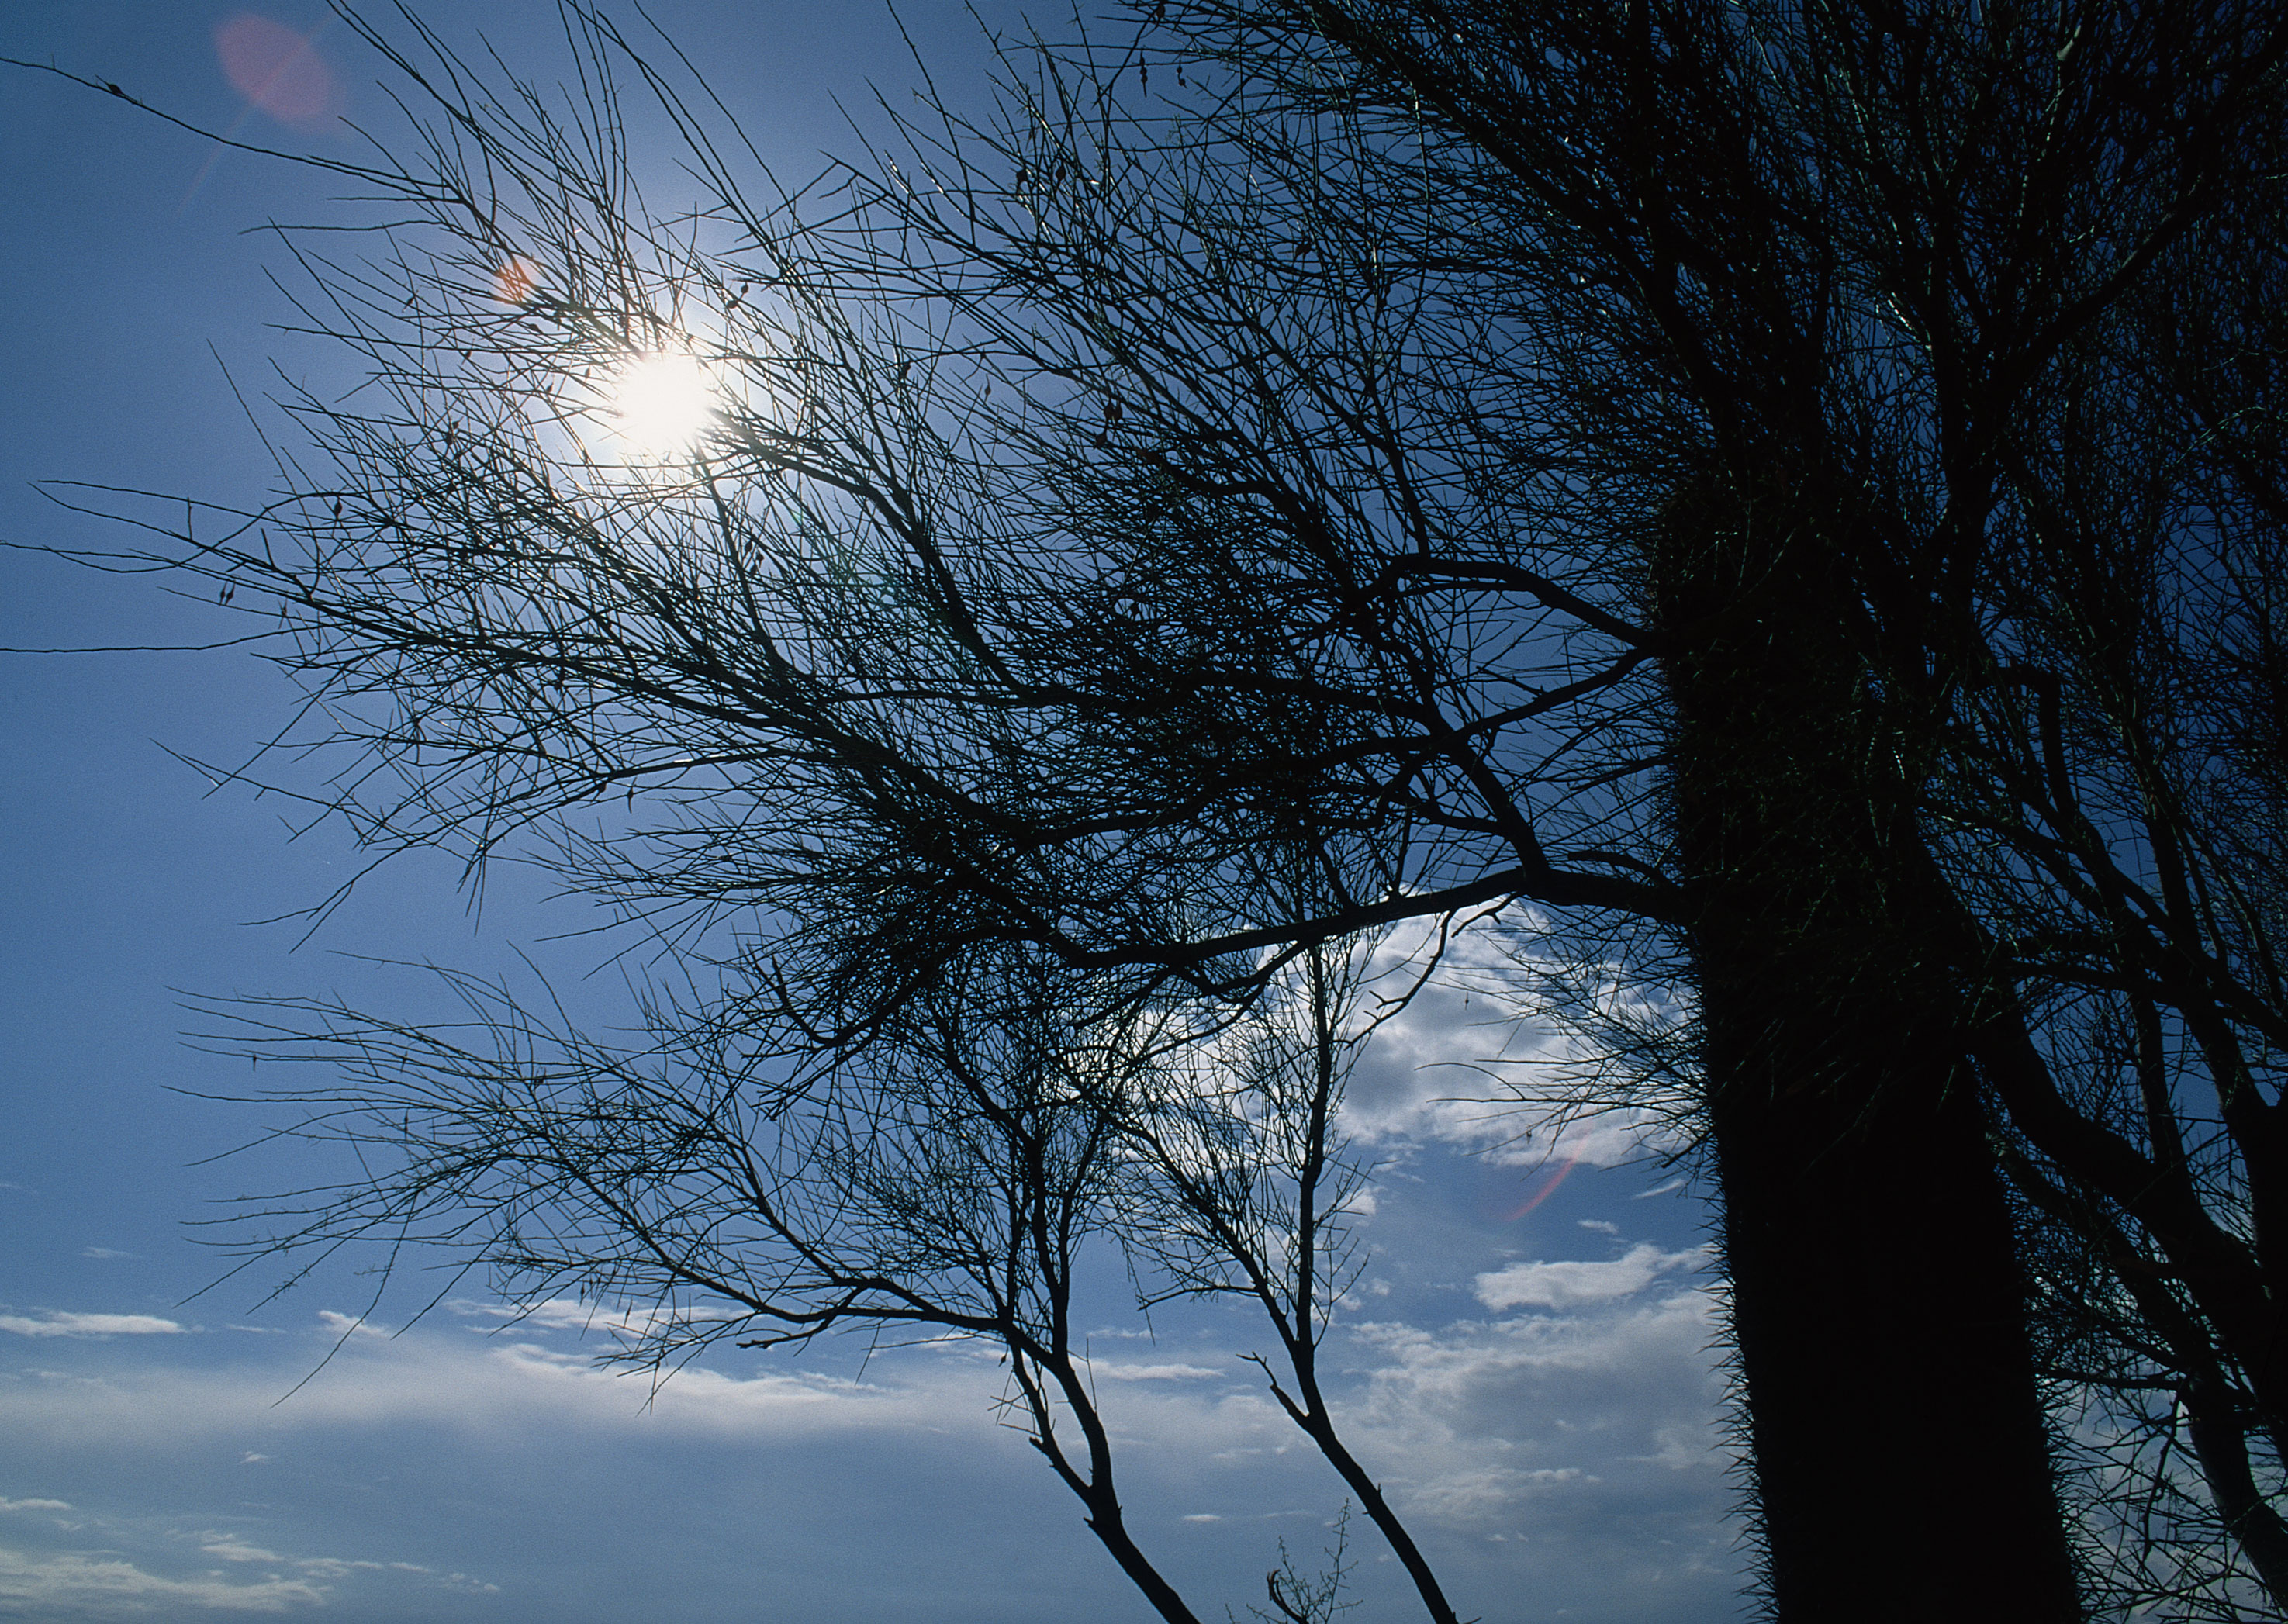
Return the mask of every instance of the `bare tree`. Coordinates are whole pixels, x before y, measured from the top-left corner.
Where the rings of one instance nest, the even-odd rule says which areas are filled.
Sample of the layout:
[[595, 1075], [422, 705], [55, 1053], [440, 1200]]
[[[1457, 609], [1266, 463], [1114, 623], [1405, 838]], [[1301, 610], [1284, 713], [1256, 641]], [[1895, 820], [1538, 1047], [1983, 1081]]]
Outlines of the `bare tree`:
[[[1319, 949], [1289, 985], [1200, 1050], [1162, 1056], [1147, 1034], [1065, 1027], [1021, 965], [1005, 966], [982, 998], [926, 996], [838, 1073], [791, 1088], [759, 1074], [741, 1032], [651, 1010], [652, 1048], [614, 1048], [581, 1034], [559, 1010], [545, 1021], [499, 986], [440, 971], [469, 1014], [461, 1024], [397, 1025], [332, 1002], [271, 999], [220, 1005], [211, 1038], [238, 1052], [322, 1066], [329, 1080], [265, 1096], [292, 1109], [297, 1137], [352, 1147], [369, 1177], [251, 1203], [231, 1224], [249, 1261], [328, 1252], [377, 1235], [475, 1270], [527, 1311], [571, 1294], [593, 1303], [621, 1340], [612, 1361], [664, 1373], [712, 1344], [781, 1348], [854, 1329], [882, 1342], [951, 1335], [997, 1345], [1008, 1376], [1004, 1409], [1085, 1509], [1087, 1525], [1161, 1616], [1177, 1624], [1197, 1616], [1132, 1538], [1115, 1485], [1113, 1429], [1100, 1408], [1074, 1295], [1093, 1251], [1100, 1266], [1122, 1256], [1145, 1307], [1180, 1295], [1241, 1296], [1262, 1307], [1275, 1337], [1272, 1360], [1257, 1358], [1283, 1407], [1359, 1495], [1442, 1624], [1456, 1618], [1424, 1556], [1378, 1487], [1343, 1442], [1319, 1383], [1315, 1356], [1352, 1271], [1345, 1202], [1360, 1185], [1334, 1126], [1347, 1066], [1348, 961]], [[1324, 1616], [1340, 1591], [1342, 1563], [1312, 1583], [1282, 1563], [1271, 1595]]]
[[[2251, 1227], [2170, 1171], [2173, 1094], [2124, 1155], [2094, 1093], [2056, 1073], [2051, 988], [2120, 982], [2183, 1022], [2242, 1146], [2263, 1146], [2276, 1103], [2243, 1034], [2271, 1032], [2267, 966], [2273, 891], [2201, 913], [2238, 870], [2231, 816], [2089, 820], [2082, 779], [2193, 807], [2207, 749], [2118, 742], [2145, 690], [2107, 673], [2126, 640], [2089, 610], [2087, 492], [2178, 487], [2166, 432], [2109, 437], [2084, 384], [2195, 326], [2152, 310], [2160, 284], [2267, 289], [2280, 239], [2232, 226], [2235, 199], [2275, 195], [2284, 31], [2257, 7], [1559, 6], [1176, 0], [1103, 42], [1010, 56], [994, 110], [938, 107], [826, 190], [751, 204], [712, 108], [583, 16], [592, 56], [631, 63], [679, 123], [704, 202], [655, 218], [628, 178], [608, 80], [571, 107], [396, 58], [433, 109], [416, 162], [365, 174], [414, 216], [377, 263], [311, 258], [310, 325], [369, 356], [384, 408], [292, 402], [316, 456], [229, 535], [174, 534], [156, 552], [276, 610], [346, 766], [328, 796], [377, 848], [443, 843], [479, 859], [527, 830], [552, 834], [557, 864], [718, 982], [670, 1026], [732, 1034], [798, 1095], [865, 1063], [913, 1008], [966, 1009], [1021, 961], [1061, 1025], [1204, 1043], [1326, 941], [1522, 899], [1567, 942], [1630, 966], [1687, 958], [1772, 1596], [1787, 1617], [2076, 1616], [1997, 1131], [2077, 1210], [2130, 1212], [2258, 1392], [2281, 1351], [2260, 1250], [2272, 1164], [2243, 1151]], [[2261, 339], [2238, 344], [2244, 392], [2197, 463], [2260, 558], [2279, 521], [2261, 495], [2272, 386]], [[596, 437], [629, 380], [663, 364], [712, 377], [716, 409], [690, 449], [617, 463]], [[2117, 730], [2061, 779], [2062, 717]], [[2117, 593], [2138, 625], [2157, 589], [2133, 567]], [[2196, 885], [2180, 832], [2213, 843]], [[1315, 1425], [1304, 1360], [1290, 1413]]]
[[[1672, 862], [1693, 887], [1704, 1059], [1776, 1596], [1816, 1614], [1842, 1606], [1866, 1548], [1850, 1520], [1911, 1527], [1965, 1459], [1939, 1423], [1872, 1496], [1819, 1499], [1863, 1441], [1831, 1425], [1858, 1388], [1903, 1392], [1948, 1372], [1964, 1422], [2014, 1443], [1979, 1456], [2015, 1509], [1982, 1500], [2000, 1584], [1942, 1579], [1910, 1612], [1974, 1584], [1987, 1606], [2046, 1614], [2064, 1603], [2042, 1517], [2016, 1334], [1957, 1335], [2017, 1314], [1976, 1090], [2080, 1192], [2035, 1206], [2135, 1271], [2102, 1223], [2129, 1216], [2157, 1273], [2116, 1296], [2117, 1321], [2172, 1356], [2220, 1522], [2262, 1571], [2278, 1526], [2244, 1447], [2262, 1427], [2260, 1367], [2286, 1346], [2260, 1292], [2276, 1040], [2274, 765], [2260, 745], [2276, 541], [2276, 364], [2260, 312], [2277, 307], [2282, 31], [2256, 11], [2011, 10], [1969, 19], [1901, 7], [1505, 13], [1467, 5], [1205, 6], [1238, 54], [1311, 32], [1348, 59], [1395, 130], [1428, 122], [1455, 141], [1437, 195], [1479, 219], [1502, 193], [1581, 254], [1574, 280], [1610, 296], [1610, 329], [1635, 343], [1600, 384], [1634, 386], [1605, 444], [1680, 451], [1686, 464], [1646, 552], [1652, 624], [1671, 630]], [[2122, 1132], [2108, 1073], [2061, 1081], [2049, 1058], [2072, 1049], [2060, 987], [2156, 1003], [2141, 1099]], [[1951, 1302], [1944, 1332], [1892, 1368], [1825, 1340], [1806, 1309], [1874, 1347], [1903, 1303]], [[2203, 1072], [2228, 1130], [2188, 1159], [2203, 1119]], [[1913, 1220], [1891, 1240], [1866, 1202]]]
[[[1979, 1060], [2019, 1139], [2006, 1163], [2033, 1211], [2062, 1232], [2043, 1282], [2066, 1371], [2087, 1374], [2124, 1422], [2120, 1436], [2176, 1453], [2208, 1501], [2190, 1520], [2224, 1531], [2276, 1608], [2288, 1604], [2288, 1532], [2279, 1515], [2287, 1327], [2278, 1309], [2279, 1066], [2288, 1009], [2279, 970], [2284, 812], [2280, 719], [2282, 529], [2278, 354], [2263, 333], [2284, 286], [2279, 187], [2265, 184], [2222, 201], [2163, 257], [2154, 282], [2110, 314], [2043, 404], [2047, 430], [2011, 471], [2024, 504], [2022, 530], [2008, 540], [2015, 638], [1972, 705], [1942, 842], [1998, 992]], [[2173, 1534], [2157, 1584], [2171, 1594], [2200, 1578]], [[2170, 1471], [2141, 1474], [2180, 1514], [2202, 1497]], [[2215, 1605], [2237, 1606], [2245, 1583], [2211, 1595]]]

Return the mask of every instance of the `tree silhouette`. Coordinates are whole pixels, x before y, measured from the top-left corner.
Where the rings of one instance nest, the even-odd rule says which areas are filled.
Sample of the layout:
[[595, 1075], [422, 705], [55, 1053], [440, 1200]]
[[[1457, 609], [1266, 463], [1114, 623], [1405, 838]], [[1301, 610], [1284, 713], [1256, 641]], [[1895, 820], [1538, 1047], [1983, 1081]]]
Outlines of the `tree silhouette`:
[[[2279, 1373], [2277, 870], [2277, 343], [2283, 27], [2255, 5], [1987, 7], [1171, 0], [1104, 38], [1008, 52], [990, 108], [941, 96], [861, 163], [786, 198], [697, 91], [579, 14], [577, 43], [640, 75], [678, 125], [702, 202], [658, 218], [631, 181], [610, 80], [570, 107], [395, 53], [431, 109], [409, 162], [362, 176], [409, 211], [383, 257], [341, 263], [304, 239], [309, 324], [370, 358], [379, 406], [292, 400], [310, 453], [227, 540], [179, 535], [157, 554], [275, 607], [342, 772], [323, 801], [379, 851], [443, 844], [474, 860], [536, 832], [571, 883], [612, 901], [707, 984], [657, 1010], [662, 1046], [719, 1042], [788, 1098], [874, 1099], [919, 1010], [1005, 1020], [1013, 988], [1064, 1031], [1172, 1055], [1212, 1042], [1326, 947], [1397, 923], [1529, 902], [1555, 961], [1689, 976], [1701, 1118], [1721, 1190], [1739, 1369], [1771, 1595], [1784, 1618], [2079, 1617], [2027, 1316], [2025, 1258], [2037, 1261], [2051, 1354], [2101, 1270], [2095, 1335], [2174, 1372], [2220, 1521], [2275, 1589]], [[652, 355], [690, 355], [719, 392], [699, 441], [656, 460], [609, 449], [612, 379]], [[2133, 1094], [2075, 1034], [2136, 1031]], [[1116, 1131], [1162, 1119], [1099, 1099]]]
[[[1455, 1612], [1397, 1513], [1344, 1443], [1318, 1382], [1317, 1351], [1355, 1272], [1346, 1207], [1362, 1175], [1344, 1161], [1335, 1123], [1352, 1041], [1341, 1029], [1355, 999], [1348, 962], [1323, 950], [1204, 1052], [1159, 1055], [1147, 1034], [1062, 1026], [1050, 998], [1013, 965], [981, 997], [923, 996], [833, 1077], [791, 1089], [759, 1073], [741, 1031], [653, 1014], [654, 1047], [612, 1046], [581, 1034], [560, 1009], [539, 1016], [498, 985], [440, 971], [468, 1013], [461, 1023], [412, 1026], [373, 1018], [338, 1002], [281, 998], [222, 1004], [214, 1037], [239, 1052], [322, 1066], [333, 1081], [275, 1095], [304, 1109], [298, 1134], [351, 1147], [385, 1176], [285, 1194], [247, 1212], [246, 1256], [350, 1244], [378, 1233], [459, 1250], [520, 1304], [588, 1300], [620, 1341], [611, 1360], [661, 1373], [714, 1343], [784, 1348], [853, 1328], [889, 1343], [950, 1335], [995, 1345], [1008, 1375], [1001, 1409], [1085, 1508], [1087, 1526], [1164, 1620], [1187, 1624], [1197, 1616], [1129, 1531], [1116, 1484], [1114, 1429], [1101, 1409], [1075, 1297], [1092, 1249], [1115, 1248], [1149, 1303], [1183, 1296], [1241, 1298], [1262, 1309], [1275, 1335], [1276, 1364], [1257, 1356], [1280, 1404], [1360, 1497], [1408, 1570], [1433, 1620], [1453, 1624]], [[1337, 1603], [1339, 1573], [1296, 1593], [1323, 1611]]]

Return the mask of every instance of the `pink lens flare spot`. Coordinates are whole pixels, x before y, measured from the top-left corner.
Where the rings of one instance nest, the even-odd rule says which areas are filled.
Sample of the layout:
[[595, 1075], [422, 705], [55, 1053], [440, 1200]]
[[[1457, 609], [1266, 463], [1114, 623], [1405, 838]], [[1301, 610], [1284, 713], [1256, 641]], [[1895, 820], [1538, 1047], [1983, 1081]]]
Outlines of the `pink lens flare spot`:
[[519, 257], [509, 259], [494, 273], [493, 295], [497, 303], [510, 306], [522, 306], [530, 297], [538, 281], [538, 268], [529, 260]]
[[1579, 1158], [1569, 1158], [1545, 1175], [1537, 1188], [1517, 1207], [1503, 1216], [1502, 1223], [1513, 1222], [1530, 1213], [1553, 1195], [1579, 1162]]
[[218, 56], [228, 81], [248, 101], [283, 123], [303, 131], [322, 127], [343, 114], [345, 100], [338, 80], [314, 46], [314, 39], [271, 19], [242, 12], [216, 25], [214, 35]]

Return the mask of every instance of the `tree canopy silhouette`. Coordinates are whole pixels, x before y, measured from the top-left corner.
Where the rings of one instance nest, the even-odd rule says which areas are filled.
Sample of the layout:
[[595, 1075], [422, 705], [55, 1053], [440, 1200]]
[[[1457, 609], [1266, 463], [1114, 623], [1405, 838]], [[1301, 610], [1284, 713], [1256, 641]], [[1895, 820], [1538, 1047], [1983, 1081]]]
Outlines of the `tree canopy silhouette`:
[[[346, 261], [301, 238], [308, 323], [369, 358], [375, 387], [356, 401], [288, 400], [305, 438], [277, 497], [226, 536], [179, 535], [155, 551], [274, 616], [339, 774], [324, 801], [377, 850], [528, 842], [675, 955], [690, 996], [654, 1004], [661, 1050], [704, 1050], [728, 1099], [896, 1101], [886, 1080], [982, 1018], [1153, 1065], [1212, 1043], [1344, 944], [1400, 922], [1529, 905], [1553, 963], [1689, 986], [1688, 1066], [1721, 1198], [1739, 1373], [1770, 1595], [1784, 1619], [2082, 1616], [2041, 1383], [2109, 1395], [2089, 1415], [2188, 1436], [2218, 1526], [2230, 1541], [2160, 1580], [2078, 1523], [2093, 1594], [2288, 1595], [2277, 1498], [2288, 1344], [2279, 1220], [2280, 606], [2283, 24], [2254, 4], [1993, 6], [1169, 0], [1059, 45], [1009, 45], [989, 101], [940, 91], [858, 163], [784, 194], [695, 83], [577, 13], [576, 43], [640, 80], [675, 121], [699, 202], [647, 212], [607, 76], [568, 106], [377, 44], [428, 102], [418, 147], [360, 175], [405, 209], [382, 255]], [[616, 379], [664, 355], [710, 380], [704, 427], [664, 456], [613, 440]], [[1164, 1111], [1091, 1084], [1069, 1097], [1131, 1136]], [[523, 1259], [520, 1194], [473, 1232], [494, 1262]], [[603, 1243], [550, 1258], [556, 1277], [616, 1278]], [[384, 1191], [421, 1189], [419, 1138]]]

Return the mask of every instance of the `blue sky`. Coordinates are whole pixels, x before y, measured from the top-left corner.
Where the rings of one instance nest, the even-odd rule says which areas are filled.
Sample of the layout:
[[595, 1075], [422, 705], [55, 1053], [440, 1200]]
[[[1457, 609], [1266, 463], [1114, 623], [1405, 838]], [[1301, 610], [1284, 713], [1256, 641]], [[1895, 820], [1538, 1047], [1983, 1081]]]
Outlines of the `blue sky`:
[[[0, 657], [5, 1132], [0, 1135], [0, 1617], [43, 1620], [270, 1615], [345, 1620], [1061, 1620], [1147, 1618], [1037, 1459], [994, 1419], [992, 1362], [963, 1347], [712, 1358], [663, 1388], [595, 1371], [575, 1311], [508, 1325], [475, 1280], [409, 1329], [385, 1306], [344, 1341], [369, 1287], [345, 1267], [266, 1303], [259, 1269], [199, 1295], [221, 1266], [186, 1227], [230, 1195], [339, 1175], [306, 1150], [212, 1160], [266, 1125], [260, 1111], [195, 1097], [243, 1090], [246, 1066], [186, 1047], [179, 993], [343, 993], [369, 1005], [420, 995], [365, 959], [421, 959], [497, 972], [523, 947], [576, 981], [581, 915], [511, 867], [496, 873], [479, 915], [448, 865], [395, 864], [309, 939], [274, 919], [322, 898], [358, 860], [338, 828], [295, 835], [289, 804], [206, 786], [173, 756], [237, 760], [286, 719], [290, 692], [243, 651]], [[1369, 1266], [1329, 1359], [1354, 1439], [1433, 1550], [1466, 1617], [1699, 1621], [1731, 1616], [1739, 1578], [1699, 1201], [1611, 1129], [1513, 1141], [1522, 1121], [1445, 1102], [1470, 1062], [1534, 1056], [1541, 1038], [1435, 990], [1385, 1034], [1360, 1073], [1350, 1122], [1377, 1161]], [[326, 211], [322, 177], [230, 152], [60, 79], [6, 68], [0, 101], [5, 345], [0, 351], [0, 539], [102, 546], [116, 535], [43, 499], [32, 480], [84, 479], [233, 503], [266, 487], [266, 456], [229, 382], [258, 400], [274, 360], [298, 380], [346, 388], [343, 360], [280, 337], [282, 252], [258, 227]], [[1148, 1336], [1108, 1278], [1092, 1350], [1121, 1433], [1131, 1526], [1210, 1617], [1254, 1596], [1280, 1541], [1315, 1557], [1342, 1495], [1239, 1359], [1257, 1339], [1237, 1311], [1164, 1312]], [[248, 16], [313, 37], [351, 117], [380, 118], [372, 64], [317, 5], [0, 2], [0, 55], [56, 61], [209, 128], [327, 153], [351, 150], [321, 110], [299, 130], [247, 105], [217, 44]], [[886, 13], [869, 5], [690, 4], [652, 8], [701, 62], [783, 175], [851, 142], [833, 100], [904, 94], [913, 75]], [[13, 551], [0, 558], [0, 645], [16, 647], [211, 643], [240, 629], [205, 601]], [[505, 1], [454, 8], [520, 67], [548, 70], [553, 8]], [[976, 68], [974, 26], [955, 6], [923, 0], [907, 20], [951, 96]], [[1405, 1616], [1394, 1572], [1362, 1522], [1353, 1531], [1369, 1618]]]

